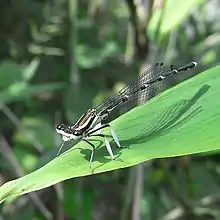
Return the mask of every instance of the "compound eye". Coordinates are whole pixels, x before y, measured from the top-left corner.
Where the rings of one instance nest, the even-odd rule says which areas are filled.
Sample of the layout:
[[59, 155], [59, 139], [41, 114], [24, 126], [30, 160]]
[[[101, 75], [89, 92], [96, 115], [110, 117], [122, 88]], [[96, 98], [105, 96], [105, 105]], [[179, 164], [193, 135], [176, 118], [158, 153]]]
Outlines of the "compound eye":
[[80, 132], [75, 130], [73, 133], [73, 134], [77, 136], [80, 135]]
[[63, 130], [61, 131], [65, 130], [66, 126], [63, 124], [59, 124], [58, 126], [57, 124], [57, 129], [59, 130]]

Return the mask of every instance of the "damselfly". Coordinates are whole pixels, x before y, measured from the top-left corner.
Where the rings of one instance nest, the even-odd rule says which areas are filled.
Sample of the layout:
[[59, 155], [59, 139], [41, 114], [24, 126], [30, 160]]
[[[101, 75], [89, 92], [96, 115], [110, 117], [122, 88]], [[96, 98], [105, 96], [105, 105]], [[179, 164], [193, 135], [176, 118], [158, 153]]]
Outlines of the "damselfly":
[[[124, 104], [139, 97], [143, 94], [151, 94], [153, 90], [155, 97], [160, 91], [164, 84], [164, 80], [168, 77], [178, 74], [179, 72], [186, 71], [195, 67], [197, 63], [193, 61], [183, 66], [176, 68], [174, 65], [166, 66], [162, 63], [157, 63], [146, 70], [132, 83], [126, 86], [122, 89], [116, 95], [112, 96], [108, 99], [96, 107], [88, 110], [79, 119], [74, 125], [66, 126], [68, 125], [62, 124], [58, 125], [56, 129], [57, 133], [61, 135], [63, 142], [59, 149], [57, 156], [63, 147], [65, 142], [72, 140], [83, 140], [91, 146], [92, 150], [90, 158], [89, 165], [91, 167], [92, 162], [95, 150], [95, 145], [88, 140], [89, 137], [103, 137], [105, 145], [112, 159], [114, 159], [114, 155], [109, 142], [104, 134], [101, 134], [101, 129], [108, 127], [115, 142], [120, 149], [120, 143], [115, 132], [108, 123], [102, 124], [108, 117], [111, 112], [115, 109]], [[148, 99], [153, 97], [149, 95]]]

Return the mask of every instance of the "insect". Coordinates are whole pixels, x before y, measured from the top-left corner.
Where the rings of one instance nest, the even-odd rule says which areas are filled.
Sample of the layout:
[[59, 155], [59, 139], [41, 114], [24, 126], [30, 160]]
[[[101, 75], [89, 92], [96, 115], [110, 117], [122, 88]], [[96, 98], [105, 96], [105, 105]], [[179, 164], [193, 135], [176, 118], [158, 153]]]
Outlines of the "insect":
[[193, 61], [176, 69], [175, 65], [166, 66], [162, 63], [157, 63], [153, 65], [144, 71], [135, 81], [121, 89], [116, 95], [110, 97], [105, 101], [96, 107], [87, 110], [78, 120], [74, 125], [69, 125], [61, 124], [56, 127], [56, 132], [62, 136], [63, 142], [58, 151], [57, 155], [59, 155], [63, 147], [65, 142], [72, 140], [81, 140], [86, 142], [90, 146], [92, 150], [89, 162], [89, 166], [91, 167], [94, 155], [95, 149], [95, 145], [86, 138], [93, 137], [103, 137], [105, 145], [111, 158], [114, 159], [114, 155], [111, 147], [109, 142], [104, 134], [100, 134], [102, 129], [108, 127], [115, 142], [119, 148], [121, 147], [119, 140], [115, 132], [112, 128], [108, 123], [103, 123], [108, 117], [111, 112], [115, 109], [130, 101], [137, 99], [143, 94], [151, 94], [153, 89], [155, 97], [160, 91], [162, 86], [162, 90], [165, 90], [164, 80], [168, 77], [172, 76], [184, 71], [194, 68], [198, 64]]

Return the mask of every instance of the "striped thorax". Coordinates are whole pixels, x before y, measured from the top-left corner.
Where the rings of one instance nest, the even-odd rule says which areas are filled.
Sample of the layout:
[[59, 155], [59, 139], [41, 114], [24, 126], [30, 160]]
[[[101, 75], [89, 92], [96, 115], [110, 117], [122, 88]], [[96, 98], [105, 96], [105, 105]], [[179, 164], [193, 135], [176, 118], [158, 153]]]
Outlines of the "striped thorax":
[[72, 126], [67, 126], [63, 124], [58, 125], [56, 128], [57, 133], [61, 135], [62, 135], [62, 137], [63, 141], [76, 140], [78, 140], [84, 137], [85, 137], [86, 132], [91, 130], [95, 128], [97, 124], [98, 124], [102, 121], [101, 120], [100, 116], [97, 115], [94, 109], [88, 109], [85, 114], [82, 115], [76, 123]]

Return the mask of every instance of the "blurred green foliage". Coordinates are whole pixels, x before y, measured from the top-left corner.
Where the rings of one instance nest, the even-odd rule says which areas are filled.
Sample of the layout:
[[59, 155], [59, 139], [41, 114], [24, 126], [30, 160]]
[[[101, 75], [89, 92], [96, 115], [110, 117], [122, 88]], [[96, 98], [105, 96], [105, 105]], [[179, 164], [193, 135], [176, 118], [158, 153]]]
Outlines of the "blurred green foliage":
[[[1, 184], [24, 175], [41, 167], [53, 158], [60, 144], [60, 138], [54, 131], [55, 126], [61, 122], [72, 124], [86, 109], [99, 103], [105, 98], [117, 91], [117, 86], [131, 82], [147, 64], [163, 61], [178, 65], [193, 60], [199, 61], [198, 73], [217, 64], [220, 56], [219, 35], [220, 26], [218, 20], [220, 5], [218, 0], [205, 1], [199, 0], [188, 1], [184, 0], [145, 1], [119, 0], [106, 1], [48, 0], [3, 0], [0, 4], [0, 137], [1, 161], [0, 166]], [[24, 196], [4, 205], [0, 209], [0, 219], [114, 219], [219, 219], [219, 213], [219, 157], [217, 152], [206, 155], [163, 160], [154, 160], [134, 167], [67, 181], [41, 191]], [[217, 101], [217, 94], [213, 99]]]

